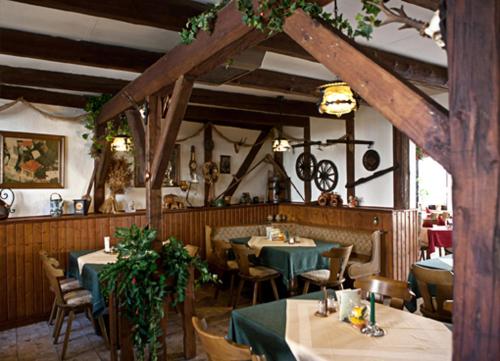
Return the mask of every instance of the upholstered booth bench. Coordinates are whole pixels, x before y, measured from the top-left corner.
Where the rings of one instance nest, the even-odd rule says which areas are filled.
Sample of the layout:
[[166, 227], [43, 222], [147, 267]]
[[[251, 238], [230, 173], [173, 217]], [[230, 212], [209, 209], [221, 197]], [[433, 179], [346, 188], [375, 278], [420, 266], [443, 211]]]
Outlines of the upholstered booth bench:
[[[277, 223], [272, 226], [280, 228], [283, 232], [287, 231], [292, 236], [298, 236], [326, 242], [338, 243], [342, 245], [353, 244], [353, 251], [351, 255], [347, 271], [350, 278], [355, 279], [371, 275], [375, 275], [381, 273], [381, 241], [382, 233], [378, 231], [370, 232], [344, 228], [336, 228], [306, 225], [294, 223]], [[211, 227], [206, 224], [205, 231], [206, 250], [210, 252], [213, 240], [223, 240], [227, 242], [233, 239], [255, 236], [266, 236], [266, 224], [259, 225], [226, 226], [218, 227]]]

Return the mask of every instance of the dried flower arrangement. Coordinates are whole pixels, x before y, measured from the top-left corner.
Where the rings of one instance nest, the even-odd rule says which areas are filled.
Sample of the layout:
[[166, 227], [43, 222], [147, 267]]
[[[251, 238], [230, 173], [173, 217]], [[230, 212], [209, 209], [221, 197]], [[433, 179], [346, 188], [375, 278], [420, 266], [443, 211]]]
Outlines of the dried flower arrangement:
[[119, 157], [113, 156], [111, 162], [107, 176], [106, 181], [110, 189], [111, 193], [110, 197], [106, 199], [100, 209], [101, 213], [115, 213], [119, 210], [115, 199], [116, 194], [125, 194], [125, 189], [131, 186], [133, 174], [129, 162], [123, 157]]

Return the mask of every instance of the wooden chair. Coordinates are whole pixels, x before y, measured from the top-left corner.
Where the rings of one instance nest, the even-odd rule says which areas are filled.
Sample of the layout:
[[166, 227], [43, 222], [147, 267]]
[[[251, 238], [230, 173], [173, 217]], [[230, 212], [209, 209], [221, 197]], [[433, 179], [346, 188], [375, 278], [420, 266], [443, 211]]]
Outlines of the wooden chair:
[[196, 332], [200, 339], [204, 349], [210, 361], [242, 361], [246, 360], [257, 361], [265, 361], [265, 356], [261, 356], [253, 355], [249, 346], [236, 344], [229, 341], [225, 338], [221, 336], [217, 336], [207, 332], [207, 325], [204, 319], [201, 320], [197, 317], [192, 317], [192, 323]]
[[[238, 263], [234, 260], [229, 260], [228, 254], [231, 249], [231, 244], [223, 240], [213, 240], [212, 245], [212, 251], [208, 259], [208, 262], [214, 273], [216, 273], [219, 277], [219, 279], [223, 279], [226, 275], [230, 275], [230, 294], [228, 306], [232, 306], [233, 302], [234, 292], [234, 284], [236, 276], [239, 271]], [[217, 300], [220, 288], [220, 284], [216, 284], [215, 293], [214, 298]]]
[[[76, 290], [81, 289], [80, 283], [77, 279], [73, 278], [64, 278], [59, 281], [60, 287], [62, 292], [65, 293]], [[41, 262], [48, 261], [55, 267], [59, 267], [59, 263], [56, 259], [48, 257], [48, 253], [44, 250], [40, 250], [39, 254]], [[56, 313], [56, 301], [55, 297], [52, 306], [50, 315], [48, 320], [48, 324], [52, 326]], [[52, 293], [56, 293], [51, 286], [50, 286], [49, 287]], [[44, 269], [44, 273], [48, 281], [48, 276]], [[49, 285], [51, 284], [49, 280]]]
[[259, 293], [260, 284], [265, 281], [270, 281], [276, 301], [279, 297], [275, 281], [280, 275], [279, 272], [271, 268], [263, 266], [252, 266], [249, 261], [248, 256], [255, 253], [245, 245], [237, 244], [230, 244], [235, 254], [237, 263], [239, 268], [239, 272], [240, 280], [238, 288], [236, 300], [233, 306], [235, 309], [239, 301], [240, 295], [244, 285], [245, 281], [253, 282], [254, 286], [253, 293], [253, 299], [252, 303], [254, 306], [257, 302], [257, 298]]
[[376, 294], [378, 301], [385, 304], [388, 303], [392, 308], [403, 309], [404, 303], [409, 301], [412, 299], [413, 295], [409, 289], [407, 282], [399, 281], [379, 276], [372, 276], [355, 280], [354, 285], [355, 288], [360, 288], [365, 294], [372, 293]]
[[305, 281], [303, 292], [303, 294], [307, 294], [311, 283], [320, 287], [324, 291], [327, 287], [343, 289], [343, 283], [345, 280], [344, 275], [349, 259], [353, 246], [353, 245], [343, 247], [333, 248], [321, 255], [324, 257], [328, 257], [330, 261], [329, 269], [314, 270], [312, 271], [306, 272], [300, 275]]
[[[420, 308], [421, 313], [425, 316], [439, 321], [452, 323], [452, 313], [444, 308], [445, 302], [453, 299], [453, 274], [449, 271], [441, 270], [422, 267], [415, 264], [412, 267], [412, 271], [416, 279], [419, 291], [423, 299], [423, 303]], [[428, 287], [433, 287], [435, 290], [435, 297], [431, 293]]]
[[198, 256], [200, 248], [197, 246], [189, 244], [188, 244], [184, 246], [184, 247], [188, 253], [191, 257], [195, 257]]
[[[64, 278], [64, 271], [54, 266], [54, 259], [49, 258], [43, 261], [46, 274], [47, 274], [50, 284], [55, 293], [56, 306], [57, 310], [56, 315], [56, 323], [53, 334], [54, 340], [54, 345], [58, 342], [63, 322], [66, 315], [68, 315], [66, 331], [65, 330], [64, 342], [60, 359], [64, 360], [66, 354], [68, 343], [70, 337], [72, 324], [76, 313], [81, 312], [86, 312], [94, 327], [94, 320], [92, 314], [92, 296], [89, 291], [82, 289], [63, 293], [60, 286], [60, 280]], [[100, 329], [106, 344], [109, 345], [106, 328], [105, 327], [103, 317], [99, 315], [98, 320]]]

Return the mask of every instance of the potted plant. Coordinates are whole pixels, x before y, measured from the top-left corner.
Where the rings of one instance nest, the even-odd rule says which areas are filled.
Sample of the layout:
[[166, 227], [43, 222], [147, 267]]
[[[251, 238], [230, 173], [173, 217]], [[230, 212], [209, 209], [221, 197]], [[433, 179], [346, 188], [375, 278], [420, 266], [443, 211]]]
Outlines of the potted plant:
[[192, 266], [199, 274], [197, 284], [215, 281], [217, 276], [210, 273], [207, 264], [198, 257], [191, 257], [186, 250], [181, 242], [172, 237], [162, 247], [160, 251], [156, 251], [153, 246], [157, 234], [155, 230], [133, 226], [129, 228], [118, 228], [115, 235], [120, 241], [117, 247], [118, 256], [116, 263], [110, 264], [105, 267], [100, 275], [104, 294], [107, 299], [112, 292], [118, 301], [121, 310], [132, 326], [132, 336], [136, 359], [140, 361], [145, 360], [147, 353], [151, 361], [157, 360], [160, 347], [158, 339], [162, 332], [160, 322], [164, 315], [164, 301], [169, 294], [173, 296], [173, 304], [184, 301], [186, 287], [189, 280], [189, 271]]

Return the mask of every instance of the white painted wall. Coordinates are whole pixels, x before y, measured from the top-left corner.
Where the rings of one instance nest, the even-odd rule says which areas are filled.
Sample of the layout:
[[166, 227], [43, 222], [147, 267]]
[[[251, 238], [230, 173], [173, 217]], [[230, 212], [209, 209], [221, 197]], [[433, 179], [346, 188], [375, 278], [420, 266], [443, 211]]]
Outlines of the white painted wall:
[[[49, 211], [49, 197], [52, 192], [60, 193], [67, 202], [66, 213], [73, 213], [72, 199], [80, 198], [85, 192], [93, 169], [93, 161], [88, 154], [89, 146], [81, 137], [84, 129], [78, 122], [63, 121], [48, 119], [23, 105], [18, 105], [8, 110], [0, 113], [0, 130], [62, 135], [66, 136], [66, 151], [65, 188], [53, 190], [49, 189], [18, 189], [14, 190], [16, 197], [14, 205], [16, 211], [11, 217], [47, 215]], [[265, 201], [267, 182], [267, 177], [270, 166], [262, 164], [251, 174], [243, 180], [232, 199], [232, 203], [237, 203], [242, 192], [249, 192], [253, 196], [258, 196]], [[220, 138], [214, 132], [214, 159], [218, 164], [220, 155], [231, 155], [231, 174], [236, 173], [243, 160], [246, 156], [250, 148], [245, 146], [236, 154], [233, 145]], [[196, 137], [181, 144], [181, 179], [189, 179], [188, 165], [191, 145], [195, 145], [197, 159], [200, 169], [203, 162], [203, 132]], [[239, 140], [244, 137], [248, 143], [254, 142], [260, 132], [226, 127], [217, 127], [230, 139]], [[133, 199], [137, 209], [145, 208], [145, 188], [129, 188], [124, 195], [116, 198], [124, 204]], [[192, 188], [189, 199], [194, 206], [203, 206], [204, 183], [200, 183]], [[82, 111], [76, 109], [41, 105], [39, 106], [45, 110], [63, 115], [76, 115]], [[188, 136], [198, 129], [202, 125], [184, 121], [179, 132], [179, 139]], [[231, 180], [232, 175], [221, 175], [215, 189], [216, 195], [224, 191]], [[270, 139], [263, 146], [254, 163], [261, 159], [267, 153], [272, 152]], [[185, 193], [178, 188], [163, 188], [163, 194], [174, 193], [184, 199]], [[8, 102], [1, 100], [0, 105]], [[199, 170], [200, 179], [203, 179]]]
[[[363, 104], [357, 112], [355, 118], [355, 133], [356, 139], [371, 140], [375, 141], [373, 149], [380, 153], [381, 161], [378, 171], [392, 165], [392, 126], [388, 121], [372, 108]], [[393, 183], [392, 172], [377, 179], [356, 187], [356, 195], [360, 198], [362, 206], [393, 207]], [[317, 160], [328, 159], [336, 164], [339, 174], [339, 181], [334, 191], [342, 196], [347, 203], [346, 174], [346, 146], [340, 144], [326, 147], [321, 150], [313, 146], [312, 153], [316, 156]], [[311, 139], [315, 141], [324, 141], [328, 139], [334, 139], [345, 135], [345, 120], [339, 119], [311, 118]], [[284, 160], [285, 169], [298, 188], [303, 192], [303, 182], [296, 176], [295, 163], [298, 156], [304, 150], [297, 148], [294, 155], [291, 151], [286, 154]], [[355, 149], [355, 179], [373, 174], [365, 170], [362, 164], [362, 156], [368, 148], [362, 145], [357, 145]], [[302, 129], [288, 127], [284, 130], [289, 134], [299, 138], [303, 138]], [[321, 193], [312, 181], [312, 200], [316, 200]], [[299, 195], [292, 190], [292, 201], [301, 201]]]

